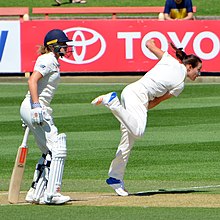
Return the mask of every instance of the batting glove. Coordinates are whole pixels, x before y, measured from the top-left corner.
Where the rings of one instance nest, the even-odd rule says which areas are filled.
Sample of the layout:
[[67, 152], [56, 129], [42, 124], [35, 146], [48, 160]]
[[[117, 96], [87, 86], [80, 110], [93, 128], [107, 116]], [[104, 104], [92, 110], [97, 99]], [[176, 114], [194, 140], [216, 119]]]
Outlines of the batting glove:
[[27, 124], [23, 121], [25, 120], [21, 119], [22, 125], [22, 127], [25, 131], [27, 127]]
[[32, 123], [35, 124], [42, 125], [43, 121], [43, 115], [42, 108], [40, 104], [41, 103], [33, 103], [32, 106], [31, 113]]

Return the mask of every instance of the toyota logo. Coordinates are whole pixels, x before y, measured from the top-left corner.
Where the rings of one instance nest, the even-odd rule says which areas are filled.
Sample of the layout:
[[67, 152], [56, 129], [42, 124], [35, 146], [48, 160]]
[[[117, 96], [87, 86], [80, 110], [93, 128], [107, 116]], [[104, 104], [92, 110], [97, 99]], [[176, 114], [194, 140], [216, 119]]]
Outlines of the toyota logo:
[[74, 49], [69, 57], [63, 57], [62, 60], [68, 63], [75, 64], [86, 64], [91, 63], [99, 59], [104, 53], [106, 49], [106, 43], [103, 37], [97, 32], [91, 29], [87, 28], [80, 27], [76, 27], [74, 28], [70, 28], [63, 31], [69, 36], [67, 37], [73, 40], [72, 44], [70, 43], [68, 45], [73, 45]]

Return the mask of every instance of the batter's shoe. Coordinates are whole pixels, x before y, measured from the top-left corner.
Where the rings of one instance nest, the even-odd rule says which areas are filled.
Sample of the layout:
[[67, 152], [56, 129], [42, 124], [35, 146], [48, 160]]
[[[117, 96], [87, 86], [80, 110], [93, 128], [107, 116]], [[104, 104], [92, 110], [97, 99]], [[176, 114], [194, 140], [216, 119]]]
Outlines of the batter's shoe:
[[64, 196], [59, 193], [58, 193], [51, 198], [46, 197], [46, 195], [42, 198], [40, 199], [39, 204], [44, 205], [42, 204], [51, 205], [59, 205], [64, 204], [71, 200], [72, 199], [68, 196]]
[[26, 202], [35, 204], [39, 204], [39, 201], [42, 200], [43, 200], [43, 196], [42, 196], [38, 199], [36, 201], [36, 198], [34, 198], [35, 193], [35, 189], [31, 187], [27, 193], [26, 197], [25, 198]]
[[34, 195], [35, 189], [31, 187], [27, 193], [26, 198], [25, 196], [25, 201], [29, 203], [33, 203], [34, 201], [33, 197]]
[[125, 190], [124, 183], [122, 180], [119, 180], [111, 177], [107, 179], [106, 182], [110, 187], [112, 187], [119, 196], [127, 196], [130, 194]]
[[101, 105], [99, 104], [106, 105], [107, 105], [116, 98], [117, 98], [117, 94], [116, 92], [112, 92], [104, 95], [102, 95], [94, 99], [91, 103], [91, 104], [96, 105]]

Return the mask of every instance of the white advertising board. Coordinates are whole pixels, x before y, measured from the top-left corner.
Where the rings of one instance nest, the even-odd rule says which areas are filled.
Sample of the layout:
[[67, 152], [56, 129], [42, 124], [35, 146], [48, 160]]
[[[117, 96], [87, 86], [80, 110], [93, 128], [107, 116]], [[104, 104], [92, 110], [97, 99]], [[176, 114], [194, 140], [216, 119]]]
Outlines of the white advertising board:
[[0, 21], [0, 74], [3, 73], [17, 72], [21, 72], [21, 48], [20, 43], [21, 45], [20, 36], [20, 21]]

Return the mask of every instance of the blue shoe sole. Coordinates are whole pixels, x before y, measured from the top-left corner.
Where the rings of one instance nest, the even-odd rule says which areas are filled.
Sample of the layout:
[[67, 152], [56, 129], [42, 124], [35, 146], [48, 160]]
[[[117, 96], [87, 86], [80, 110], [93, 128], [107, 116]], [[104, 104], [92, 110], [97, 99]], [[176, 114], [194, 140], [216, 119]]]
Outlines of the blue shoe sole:
[[119, 184], [122, 182], [120, 180], [110, 177], [110, 178], [106, 180], [106, 183], [109, 185], [115, 184]]

